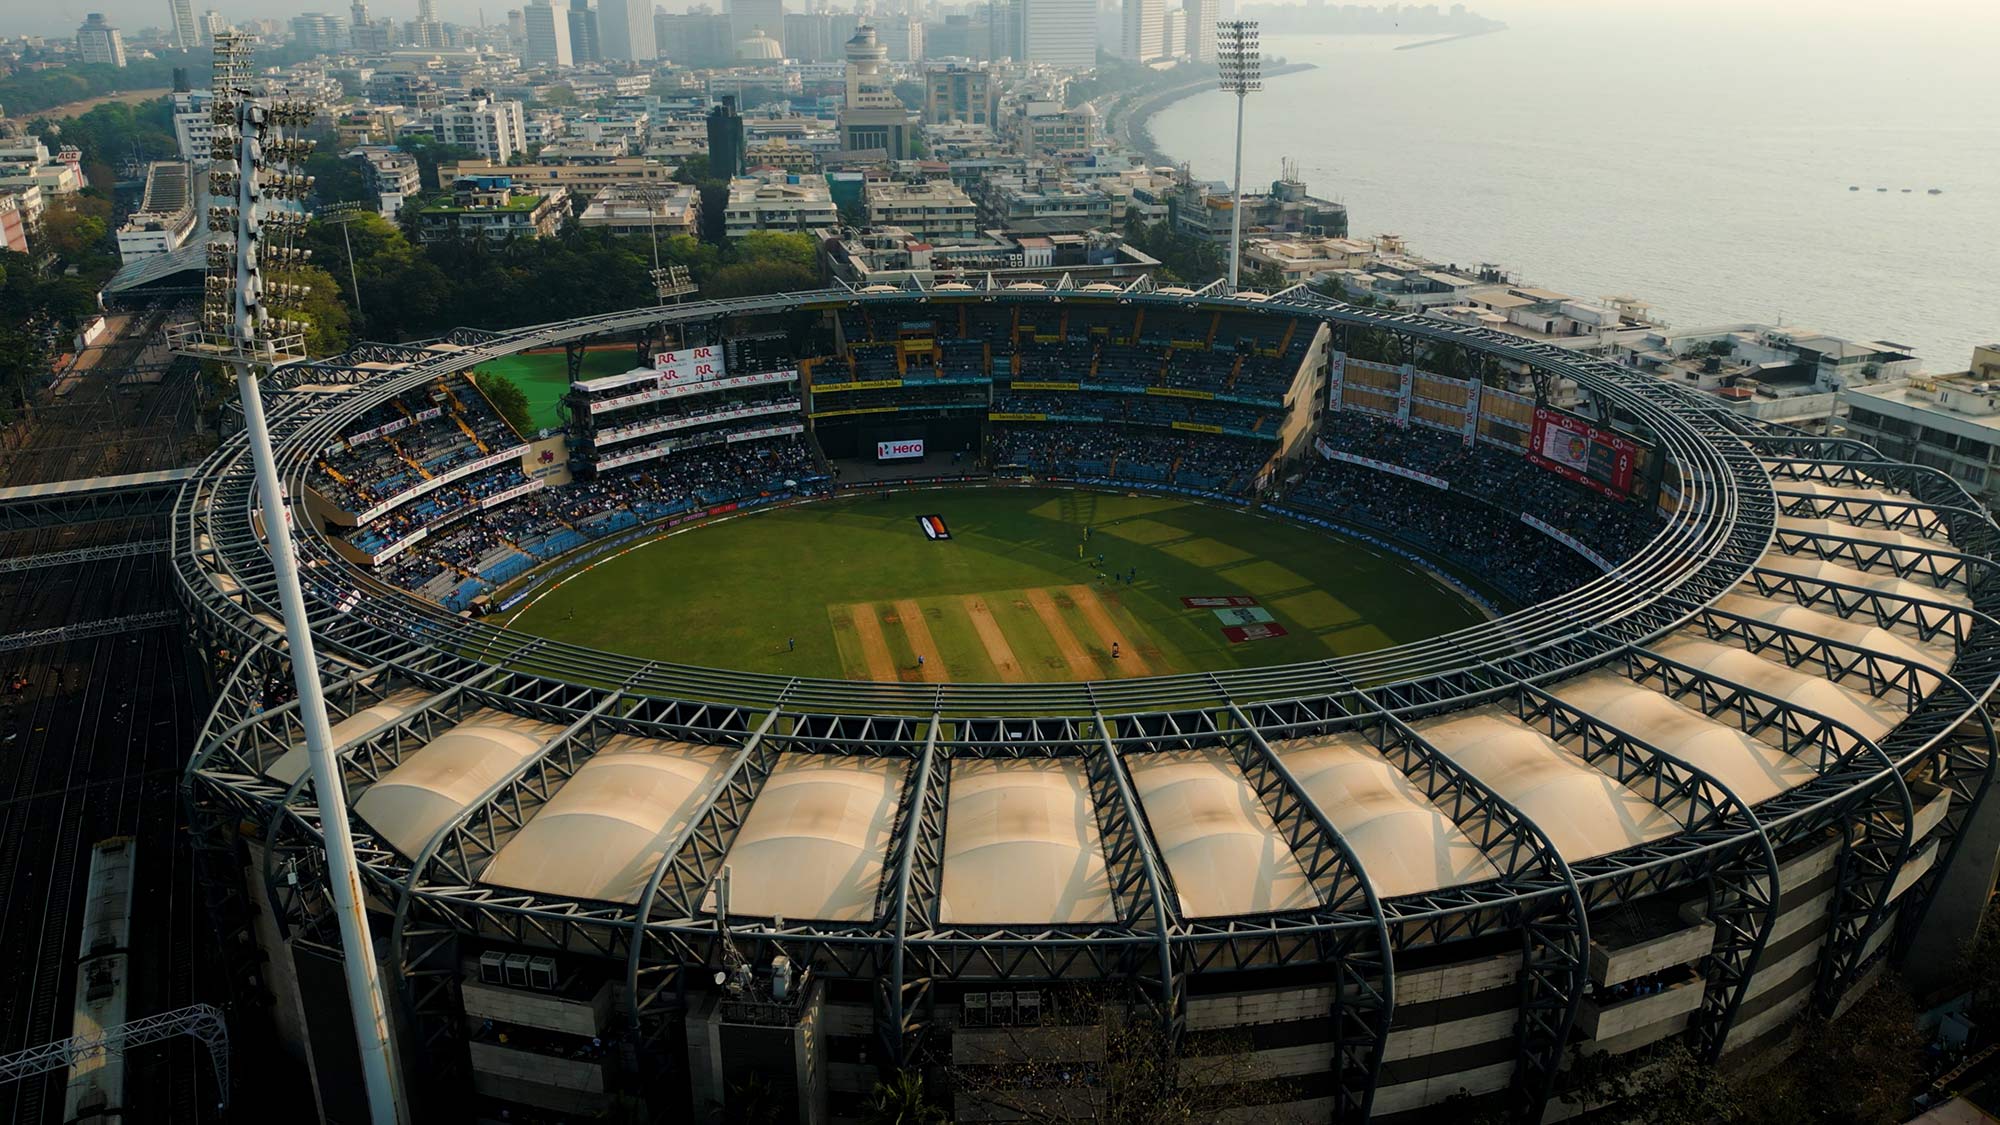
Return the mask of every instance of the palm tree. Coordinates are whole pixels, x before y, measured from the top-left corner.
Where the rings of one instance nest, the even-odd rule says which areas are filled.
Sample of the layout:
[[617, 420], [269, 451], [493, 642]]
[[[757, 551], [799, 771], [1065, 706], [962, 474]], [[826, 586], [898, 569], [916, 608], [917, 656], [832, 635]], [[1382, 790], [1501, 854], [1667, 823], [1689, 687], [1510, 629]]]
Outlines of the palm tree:
[[950, 1119], [943, 1109], [929, 1101], [921, 1073], [902, 1069], [889, 1081], [877, 1083], [863, 1106], [861, 1119], [865, 1125], [942, 1125]]

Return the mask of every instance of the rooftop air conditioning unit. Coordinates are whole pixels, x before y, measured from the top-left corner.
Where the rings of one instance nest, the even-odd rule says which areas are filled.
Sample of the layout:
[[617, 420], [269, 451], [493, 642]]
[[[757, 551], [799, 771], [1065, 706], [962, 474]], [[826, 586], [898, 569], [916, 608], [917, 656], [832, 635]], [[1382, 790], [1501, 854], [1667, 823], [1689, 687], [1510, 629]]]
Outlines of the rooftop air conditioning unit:
[[557, 986], [557, 965], [552, 957], [533, 957], [528, 964], [528, 979], [530, 987], [542, 991], [554, 991]]
[[530, 958], [525, 954], [508, 954], [504, 961], [505, 975], [505, 984], [510, 987], [523, 988], [528, 987], [528, 969]]
[[963, 999], [961, 1020], [962, 1026], [975, 1027], [984, 1027], [988, 1025], [988, 993], [966, 993]]
[[479, 960], [479, 976], [481, 983], [495, 985], [504, 985], [504, 955], [498, 952], [489, 951], [481, 954]]
[[989, 1006], [989, 1021], [994, 1026], [1010, 1026], [1014, 1024], [1015, 1008], [1013, 992], [995, 992], [990, 995]]

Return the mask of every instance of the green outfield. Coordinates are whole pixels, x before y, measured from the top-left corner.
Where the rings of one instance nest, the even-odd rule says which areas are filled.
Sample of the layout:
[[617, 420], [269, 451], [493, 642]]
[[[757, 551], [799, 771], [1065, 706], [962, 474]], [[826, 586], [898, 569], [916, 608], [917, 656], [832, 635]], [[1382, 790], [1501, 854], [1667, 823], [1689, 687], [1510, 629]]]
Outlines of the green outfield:
[[[1368, 545], [1227, 509], [1166, 498], [1052, 490], [962, 488], [833, 501], [736, 518], [652, 541], [569, 577], [516, 613], [510, 625], [522, 631], [648, 658], [792, 675], [919, 681], [1042, 681], [1135, 676], [1296, 662], [1362, 652], [1453, 631], [1482, 619], [1477, 607], [1408, 562]], [[941, 516], [950, 540], [927, 539], [918, 517]], [[1183, 598], [1236, 600], [1229, 607], [1188, 607]], [[1233, 642], [1223, 629], [1233, 622], [1256, 638]]]
[[[557, 405], [569, 386], [565, 352], [557, 349], [552, 351], [520, 353], [480, 363], [477, 370], [506, 376], [520, 387], [529, 402], [533, 426], [539, 429], [559, 426]], [[620, 345], [585, 352], [582, 374], [585, 379], [624, 373], [638, 365], [635, 351], [630, 345]]]

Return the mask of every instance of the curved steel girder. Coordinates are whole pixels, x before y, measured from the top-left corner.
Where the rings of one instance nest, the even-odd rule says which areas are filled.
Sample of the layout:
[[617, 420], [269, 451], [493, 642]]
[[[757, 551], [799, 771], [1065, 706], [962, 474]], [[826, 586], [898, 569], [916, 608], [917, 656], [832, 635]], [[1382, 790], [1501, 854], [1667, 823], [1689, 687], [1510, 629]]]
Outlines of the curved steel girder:
[[1120, 922], [1133, 931], [1150, 936], [1156, 947], [1158, 977], [1150, 983], [1137, 962], [1130, 967], [1130, 977], [1141, 984], [1151, 983], [1157, 991], [1151, 1002], [1177, 1042], [1183, 1021], [1181, 980], [1172, 939], [1178, 930], [1177, 895], [1158, 856], [1151, 831], [1133, 791], [1130, 778], [1103, 714], [1094, 715], [1102, 750], [1084, 757], [1085, 774]]
[[913, 1024], [913, 1009], [928, 1003], [932, 973], [927, 966], [914, 986], [907, 978], [907, 956], [914, 883], [920, 930], [933, 929], [942, 861], [944, 818], [948, 793], [950, 760], [938, 748], [940, 721], [933, 715], [912, 780], [906, 785], [903, 806], [892, 837], [893, 877], [884, 881], [886, 909], [877, 909], [878, 920], [894, 937], [883, 952], [887, 963], [878, 969], [876, 980], [877, 1037], [884, 1050], [885, 1066], [902, 1067], [911, 1063], [918, 1026]]
[[1666, 811], [1681, 805], [1683, 833], [1734, 833], [1745, 842], [1706, 856], [1694, 870], [1706, 876], [1708, 887], [1707, 917], [1715, 923], [1715, 941], [1702, 966], [1708, 984], [1694, 1029], [1705, 1059], [1719, 1059], [1725, 1039], [1777, 919], [1778, 865], [1775, 850], [1756, 812], [1716, 776], [1552, 695], [1537, 686], [1523, 684], [1516, 702], [1521, 717], [1631, 789], [1635, 778], [1648, 783], [1635, 791]]
[[1858, 535], [1780, 527], [1774, 535], [1774, 548], [1790, 556], [1808, 552], [1815, 558], [1851, 566], [1865, 572], [1881, 568], [1906, 581], [1914, 576], [1941, 588], [1955, 582], [1970, 588], [1984, 583], [1995, 567], [1993, 559], [1931, 546], [1927, 539], [1912, 543], [1891, 543]]
[[1815, 494], [1786, 488], [1776, 482], [1774, 489], [1781, 514], [1801, 518], [1828, 518], [1856, 526], [1891, 530], [1928, 537], [1948, 527], [1950, 515], [1968, 516], [1975, 514], [1965, 509], [1942, 506], [1911, 498], [1887, 499]]
[[[670, 939], [660, 956], [647, 958], [650, 924], [656, 901], [665, 889], [670, 913], [675, 918], [693, 918], [753, 801], [776, 764], [778, 752], [769, 736], [781, 714], [775, 706], [754, 730], [701, 807], [691, 815], [678, 837], [665, 850], [648, 879], [630, 923], [625, 979], [635, 1019], [646, 1013], [665, 988], [675, 984], [673, 968], [689, 958], [685, 944]], [[642, 991], [640, 980], [642, 966], [649, 961], [669, 967], [662, 979]], [[665, 883], [670, 873], [674, 878], [674, 888], [666, 890]]]
[[1811, 578], [1758, 566], [1746, 577], [1761, 597], [1788, 597], [1806, 608], [1829, 612], [1843, 619], [1864, 616], [1883, 629], [1908, 628], [1926, 643], [1945, 633], [1956, 643], [1964, 643], [1977, 620], [1993, 621], [1978, 610], [1939, 599], [1920, 598], [1821, 577]]
[[1554, 1089], [1587, 979], [1589, 924], [1582, 892], [1567, 863], [1541, 828], [1495, 791], [1432, 744], [1400, 718], [1384, 714], [1374, 738], [1385, 757], [1482, 849], [1507, 883], [1524, 892], [1539, 891], [1516, 900], [1524, 949], [1516, 1030], [1517, 1061], [1513, 1084], [1514, 1106], [1524, 1121], [1538, 1121]]
[[1340, 913], [1363, 913], [1372, 920], [1373, 951], [1367, 951], [1361, 942], [1344, 943], [1333, 953], [1337, 961], [1332, 1018], [1337, 1053], [1335, 1071], [1335, 1121], [1368, 1121], [1392, 1023], [1395, 1005], [1393, 951], [1382, 902], [1349, 843], [1239, 706], [1229, 705], [1230, 717], [1243, 734], [1228, 740], [1238, 765], [1257, 793], [1294, 856], [1302, 862], [1323, 906]]

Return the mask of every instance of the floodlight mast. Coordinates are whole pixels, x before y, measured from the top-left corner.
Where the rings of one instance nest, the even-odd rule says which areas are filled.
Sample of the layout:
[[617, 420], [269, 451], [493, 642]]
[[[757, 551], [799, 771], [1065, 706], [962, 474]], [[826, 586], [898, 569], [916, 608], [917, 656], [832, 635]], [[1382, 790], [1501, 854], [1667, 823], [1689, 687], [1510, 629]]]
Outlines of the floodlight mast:
[[302, 265], [307, 253], [289, 244], [310, 217], [300, 210], [270, 208], [265, 198], [304, 200], [313, 182], [298, 170], [313, 144], [286, 135], [286, 129], [307, 126], [317, 110], [309, 102], [254, 97], [249, 84], [250, 37], [234, 32], [216, 36], [211, 187], [216, 199], [233, 199], [233, 206], [212, 207], [208, 217], [210, 273], [206, 280], [201, 320], [169, 329], [169, 346], [176, 352], [230, 365], [236, 376], [296, 690], [341, 943], [346, 986], [372, 1125], [402, 1125], [405, 1120], [395, 1069], [389, 1021], [350, 835], [343, 778], [332, 752], [333, 741], [290, 533], [290, 509], [281, 488], [259, 386], [259, 370], [305, 358], [303, 323], [274, 316], [273, 303], [296, 304], [306, 293], [302, 284], [266, 280], [263, 269]]
[[1231, 234], [1228, 256], [1227, 285], [1231, 294], [1239, 290], [1242, 201], [1241, 182], [1245, 101], [1249, 93], [1261, 90], [1261, 56], [1259, 46], [1259, 23], [1254, 20], [1233, 20], [1217, 23], [1219, 86], [1223, 91], [1234, 94], [1238, 101], [1235, 142], [1234, 178], [1232, 183]]

